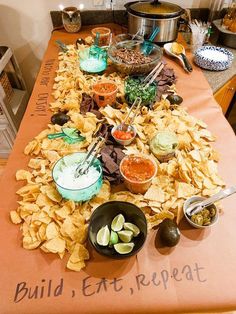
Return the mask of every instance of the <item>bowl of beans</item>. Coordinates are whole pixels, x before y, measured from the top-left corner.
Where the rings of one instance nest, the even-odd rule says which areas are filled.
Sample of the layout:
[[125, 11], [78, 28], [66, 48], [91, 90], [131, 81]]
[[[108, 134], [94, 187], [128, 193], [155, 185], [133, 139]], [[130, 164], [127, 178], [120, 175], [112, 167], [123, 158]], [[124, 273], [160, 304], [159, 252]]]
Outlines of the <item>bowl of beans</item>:
[[140, 74], [146, 74], [150, 72], [157, 64], [161, 60], [162, 56], [162, 52], [160, 47], [153, 43], [153, 49], [151, 53], [147, 56], [143, 54], [141, 49], [142, 41], [132, 40], [127, 40], [129, 41], [119, 42], [110, 46], [108, 50], [108, 56], [112, 62], [117, 71], [123, 73], [127, 75]]

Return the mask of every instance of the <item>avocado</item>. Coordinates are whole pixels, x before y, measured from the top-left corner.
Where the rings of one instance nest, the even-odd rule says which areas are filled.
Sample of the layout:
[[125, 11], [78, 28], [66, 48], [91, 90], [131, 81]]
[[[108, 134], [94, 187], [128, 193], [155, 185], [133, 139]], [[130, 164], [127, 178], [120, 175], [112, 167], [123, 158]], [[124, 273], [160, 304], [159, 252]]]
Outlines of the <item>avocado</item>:
[[167, 96], [167, 101], [168, 99], [171, 105], [177, 104], [175, 105], [179, 105], [183, 102], [183, 98], [178, 95], [174, 95], [172, 94]]
[[170, 247], [176, 246], [180, 239], [180, 233], [179, 229], [174, 221], [170, 219], [166, 219], [159, 225], [158, 234], [160, 239], [163, 245]]
[[54, 114], [51, 118], [52, 125], [53, 124], [57, 124], [61, 126], [62, 126], [70, 120], [70, 117], [64, 113], [62, 112], [61, 112]]

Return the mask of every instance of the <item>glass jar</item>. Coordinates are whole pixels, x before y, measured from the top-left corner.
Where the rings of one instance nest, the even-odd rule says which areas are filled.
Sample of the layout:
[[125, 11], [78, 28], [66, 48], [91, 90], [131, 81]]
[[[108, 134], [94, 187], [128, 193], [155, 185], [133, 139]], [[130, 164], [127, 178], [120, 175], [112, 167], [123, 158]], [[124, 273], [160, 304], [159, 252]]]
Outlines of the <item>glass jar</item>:
[[80, 11], [75, 7], [66, 7], [62, 12], [62, 19], [63, 25], [66, 31], [70, 33], [74, 33], [79, 31], [81, 27], [81, 20]]

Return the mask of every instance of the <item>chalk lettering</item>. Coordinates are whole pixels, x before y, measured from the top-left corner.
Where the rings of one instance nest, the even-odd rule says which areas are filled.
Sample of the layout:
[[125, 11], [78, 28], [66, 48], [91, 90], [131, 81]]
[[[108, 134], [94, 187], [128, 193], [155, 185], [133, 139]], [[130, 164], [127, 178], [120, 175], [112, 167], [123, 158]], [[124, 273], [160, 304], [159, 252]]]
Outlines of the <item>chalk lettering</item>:
[[104, 278], [102, 278], [100, 282], [99, 282], [95, 284], [99, 286], [98, 287], [96, 293], [99, 293], [103, 288], [106, 292], [107, 290], [107, 280]]
[[203, 267], [199, 267], [197, 263], [195, 263], [195, 267], [194, 271], [196, 272], [198, 281], [200, 282], [204, 282], [208, 280], [206, 279], [201, 279], [200, 276], [200, 270], [201, 270], [205, 269]]
[[156, 286], [159, 286], [161, 282], [160, 281], [160, 280], [157, 281], [156, 277], [157, 279], [157, 274], [155, 271], [152, 275], [152, 280], [151, 278], [152, 283]]
[[[31, 287], [29, 285], [28, 287], [26, 282], [22, 282], [17, 284], [14, 298], [14, 302], [17, 303], [27, 297], [29, 299], [36, 299], [40, 298], [49, 297], [51, 296], [52, 284], [52, 280], [48, 280], [48, 284], [45, 279], [42, 279], [41, 282], [42, 284]], [[62, 277], [59, 283], [54, 289], [53, 296], [56, 297], [62, 295], [63, 291], [63, 286], [64, 282]]]
[[145, 283], [145, 279], [146, 279], [144, 274], [140, 274], [136, 276], [136, 282], [138, 290], [140, 290], [142, 284], [142, 286], [148, 286], [150, 285], [150, 281], [146, 281]]
[[161, 276], [165, 291], [167, 288], [167, 284], [169, 276], [168, 271], [166, 270], [162, 270], [161, 272]]
[[193, 280], [191, 281], [195, 280], [193, 278], [191, 267], [189, 265], [185, 265], [182, 270], [182, 274], [184, 274], [186, 270], [186, 279], [189, 280]]
[[87, 291], [90, 286], [91, 288], [91, 285], [89, 284], [87, 284], [87, 282], [91, 277], [92, 276], [87, 276], [87, 277], [83, 279], [82, 286], [82, 291], [83, 295], [87, 297], [87, 296], [91, 296], [96, 293], [95, 292], [95, 291], [89, 293], [88, 291]]
[[182, 281], [182, 278], [177, 278], [178, 273], [178, 269], [176, 268], [174, 268], [172, 274], [173, 278], [177, 281]]
[[124, 279], [119, 278], [121, 279], [114, 278], [113, 281], [110, 282], [110, 285], [113, 285], [114, 291], [117, 292], [121, 291], [123, 288], [123, 286], [118, 284], [118, 282], [122, 281]]

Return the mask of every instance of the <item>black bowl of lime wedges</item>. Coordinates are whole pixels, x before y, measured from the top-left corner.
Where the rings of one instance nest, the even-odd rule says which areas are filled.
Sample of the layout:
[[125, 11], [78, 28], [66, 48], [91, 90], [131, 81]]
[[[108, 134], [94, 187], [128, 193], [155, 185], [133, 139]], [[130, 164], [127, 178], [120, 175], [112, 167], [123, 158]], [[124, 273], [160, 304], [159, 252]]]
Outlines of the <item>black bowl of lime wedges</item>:
[[123, 259], [137, 254], [144, 244], [147, 236], [147, 222], [144, 213], [135, 205], [129, 202], [115, 201], [111, 201], [103, 204], [96, 208], [91, 217], [88, 230], [89, 240], [92, 245], [98, 253], [114, 259]]

